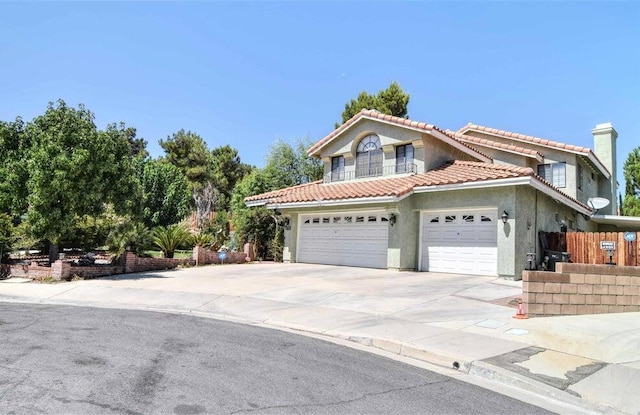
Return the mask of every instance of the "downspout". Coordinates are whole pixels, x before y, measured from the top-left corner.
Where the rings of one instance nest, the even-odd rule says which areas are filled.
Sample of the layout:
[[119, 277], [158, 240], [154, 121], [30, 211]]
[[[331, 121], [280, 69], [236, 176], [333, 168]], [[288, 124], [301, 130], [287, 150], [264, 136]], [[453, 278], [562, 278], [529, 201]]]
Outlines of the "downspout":
[[[535, 193], [535, 208], [534, 229], [534, 251], [536, 255], [536, 269], [538, 265], [538, 247], [539, 243], [537, 221], [538, 223], [538, 194], [539, 192], [536, 188]], [[541, 260], [540, 263], [542, 262]]]

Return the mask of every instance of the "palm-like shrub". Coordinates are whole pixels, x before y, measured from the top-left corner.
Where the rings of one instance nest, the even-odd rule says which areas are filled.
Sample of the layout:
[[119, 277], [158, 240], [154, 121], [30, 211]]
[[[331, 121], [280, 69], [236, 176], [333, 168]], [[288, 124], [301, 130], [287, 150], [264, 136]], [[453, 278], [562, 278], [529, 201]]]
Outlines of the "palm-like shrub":
[[141, 223], [137, 222], [126, 222], [120, 224], [114, 229], [110, 233], [107, 239], [107, 249], [118, 258], [127, 250], [128, 250], [140, 256], [144, 254], [144, 250], [148, 248], [152, 242], [153, 235], [149, 229]]
[[154, 234], [153, 240], [156, 246], [162, 251], [165, 258], [173, 258], [175, 250], [182, 244], [189, 240], [190, 235], [186, 227], [182, 224], [176, 224], [165, 227], [161, 226], [154, 229], [153, 236]]
[[205, 248], [211, 247], [214, 243], [214, 239], [213, 235], [206, 233], [199, 233], [190, 236], [189, 243], [192, 246], [201, 246]]

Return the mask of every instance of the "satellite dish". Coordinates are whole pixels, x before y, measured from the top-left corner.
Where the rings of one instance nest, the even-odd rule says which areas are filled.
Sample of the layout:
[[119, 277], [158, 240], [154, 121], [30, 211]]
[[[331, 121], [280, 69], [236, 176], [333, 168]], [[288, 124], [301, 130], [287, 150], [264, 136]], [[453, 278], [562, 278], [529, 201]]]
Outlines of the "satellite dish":
[[598, 210], [603, 208], [609, 205], [610, 201], [608, 199], [600, 197], [595, 197], [593, 198], [589, 198], [587, 202], [588, 206], [595, 210]]

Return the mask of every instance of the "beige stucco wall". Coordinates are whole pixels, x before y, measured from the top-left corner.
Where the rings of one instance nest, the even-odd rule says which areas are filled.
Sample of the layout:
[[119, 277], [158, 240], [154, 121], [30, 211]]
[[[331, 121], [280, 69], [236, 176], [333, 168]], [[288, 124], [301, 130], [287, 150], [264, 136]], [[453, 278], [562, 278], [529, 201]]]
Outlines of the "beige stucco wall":
[[[283, 255], [284, 261], [296, 262], [298, 215], [319, 213], [377, 211], [383, 210], [389, 214], [395, 214], [397, 218], [396, 225], [389, 225], [389, 242], [387, 254], [387, 268], [398, 270], [417, 270], [419, 266], [420, 250], [420, 213], [426, 210], [460, 210], [476, 208], [494, 208], [497, 214], [498, 276], [519, 279], [522, 273], [527, 268], [526, 253], [536, 252], [538, 264], [544, 257], [537, 235], [537, 231], [557, 232], [561, 230], [558, 221], [563, 220], [571, 227], [570, 231], [597, 231], [597, 225], [593, 222], [585, 220], [582, 215], [532, 187], [521, 185], [476, 189], [467, 189], [432, 192], [415, 194], [396, 203], [369, 204], [353, 207], [339, 206], [319, 207], [300, 209], [282, 209], [283, 215], [290, 218], [290, 229], [285, 231], [285, 246]], [[498, 219], [504, 210], [510, 215], [506, 225]]]

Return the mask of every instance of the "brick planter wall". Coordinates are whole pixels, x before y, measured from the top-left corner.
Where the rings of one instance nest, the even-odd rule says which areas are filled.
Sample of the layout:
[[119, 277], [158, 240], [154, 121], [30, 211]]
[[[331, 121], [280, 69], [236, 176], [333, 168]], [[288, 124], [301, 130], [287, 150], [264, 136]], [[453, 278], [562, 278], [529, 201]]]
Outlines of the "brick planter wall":
[[33, 261], [30, 265], [24, 264], [9, 265], [10, 273], [12, 276], [19, 277], [24, 277], [33, 279], [38, 278], [47, 277], [51, 275], [51, 267], [39, 266], [37, 262]]
[[[34, 261], [30, 265], [22, 264], [8, 266], [12, 276], [36, 279], [47, 277], [51, 277], [56, 280], [65, 280], [75, 275], [86, 278], [93, 278], [125, 273], [135, 273], [159, 270], [173, 269], [185, 265], [195, 266], [197, 261], [198, 265], [218, 264], [222, 262], [218, 257], [218, 252], [195, 246], [192, 258], [141, 258], [130, 252], [125, 252], [118, 265], [72, 266], [70, 262], [58, 260], [49, 267], [40, 266]], [[249, 258], [245, 252], [229, 252], [223, 263], [246, 263]]]
[[227, 252], [227, 258], [223, 261], [220, 260], [218, 256], [218, 252], [207, 249], [200, 246], [196, 246], [193, 250], [193, 261], [198, 265], [215, 264], [219, 264], [223, 262], [227, 264], [232, 263], [240, 264], [248, 261], [248, 256], [243, 252]]
[[556, 263], [556, 272], [523, 271], [523, 301], [525, 312], [531, 316], [569, 315], [632, 312], [640, 311], [640, 267], [579, 264], [569, 263]]
[[53, 263], [50, 267], [40, 266], [34, 261], [28, 266], [23, 264], [10, 266], [10, 272], [12, 276], [36, 279], [50, 277], [56, 280], [65, 280], [70, 278], [75, 275], [86, 278], [93, 278], [125, 273], [133, 273], [160, 270], [173, 269], [179, 266], [186, 265], [194, 265], [195, 261], [191, 259], [161, 258], [140, 258], [128, 251], [121, 259], [119, 264], [115, 265], [72, 266], [70, 262], [59, 260]]
[[122, 260], [124, 264], [124, 273], [131, 273], [144, 272], [158, 270], [173, 269], [183, 265], [194, 265], [195, 261], [191, 259], [163, 258], [143, 258], [137, 257], [133, 252], [127, 252]]

